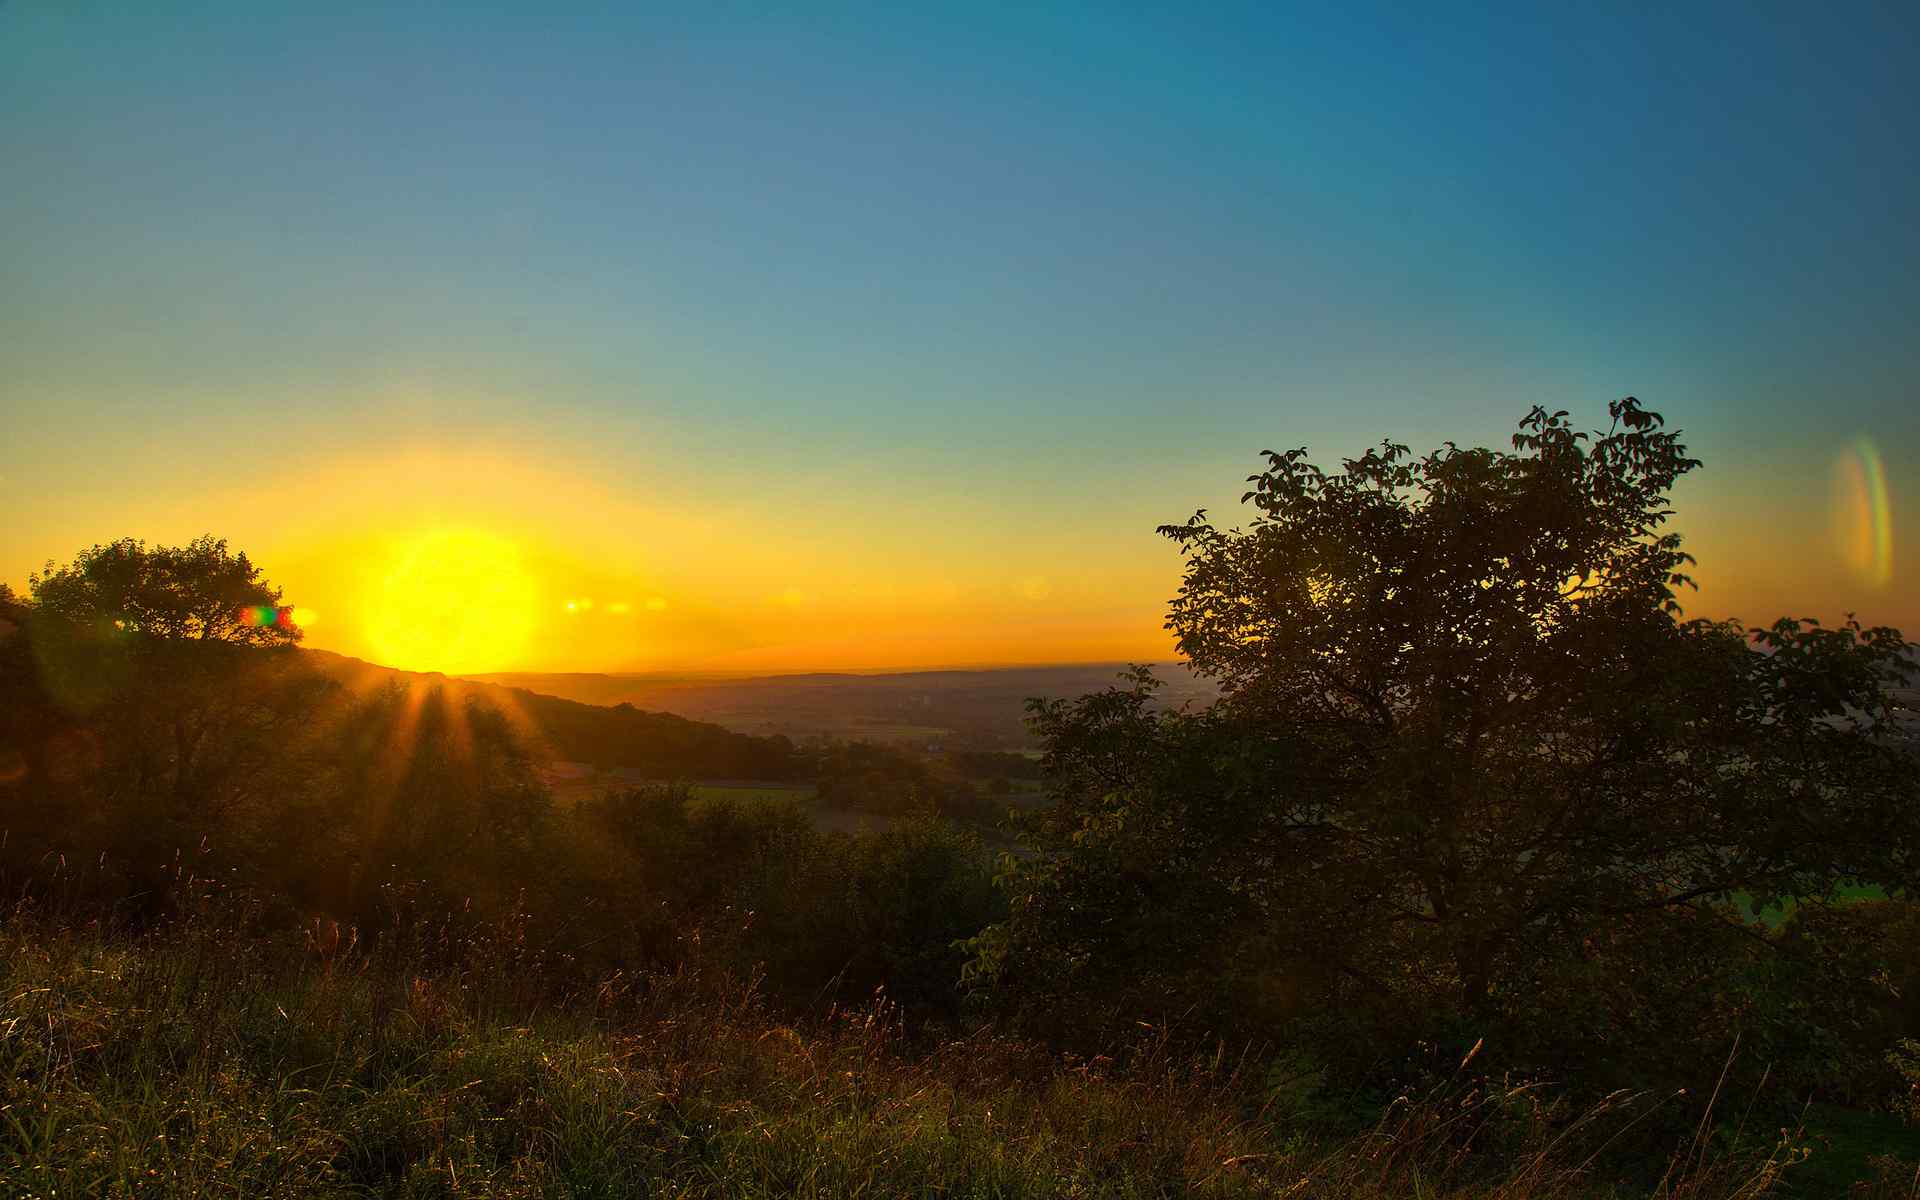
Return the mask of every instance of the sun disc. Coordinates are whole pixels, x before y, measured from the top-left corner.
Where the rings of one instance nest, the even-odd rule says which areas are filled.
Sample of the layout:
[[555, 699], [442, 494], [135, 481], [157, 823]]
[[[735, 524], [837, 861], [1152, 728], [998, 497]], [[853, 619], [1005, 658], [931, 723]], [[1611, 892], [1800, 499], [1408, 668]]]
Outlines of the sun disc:
[[481, 530], [437, 530], [420, 536], [401, 547], [373, 583], [367, 603], [366, 634], [380, 662], [403, 669], [461, 674], [494, 670], [512, 664], [532, 633], [538, 601], [536, 586], [522, 564], [518, 549], [509, 541]]

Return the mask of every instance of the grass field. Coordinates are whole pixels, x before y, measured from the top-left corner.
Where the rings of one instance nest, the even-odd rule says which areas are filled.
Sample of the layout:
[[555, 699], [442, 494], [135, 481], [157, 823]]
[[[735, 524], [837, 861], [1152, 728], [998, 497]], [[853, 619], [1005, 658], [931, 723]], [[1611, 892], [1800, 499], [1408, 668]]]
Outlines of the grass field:
[[[401, 953], [318, 962], [298, 948], [211, 926], [130, 942], [16, 917], [0, 927], [0, 1194], [17, 1197], [826, 1197], [1426, 1197], [1547, 1198], [1625, 1194], [1710, 1200], [1756, 1197], [1772, 1191], [1794, 1150], [1729, 1159], [1704, 1142], [1680, 1148], [1669, 1171], [1623, 1190], [1587, 1151], [1634, 1116], [1631, 1106], [1607, 1105], [1573, 1120], [1513, 1089], [1453, 1090], [1392, 1108], [1373, 1130], [1331, 1143], [1310, 1138], [1271, 1111], [1248, 1107], [1230, 1063], [1182, 1061], [1150, 1030], [1110, 1059], [1066, 1060], [984, 1029], [944, 1038], [908, 1038], [887, 1006], [789, 1023], [766, 1011], [750, 989], [695, 971], [609, 979], [571, 992], [480, 945], [430, 967]], [[1494, 1151], [1461, 1134], [1484, 1118], [1510, 1123]]]

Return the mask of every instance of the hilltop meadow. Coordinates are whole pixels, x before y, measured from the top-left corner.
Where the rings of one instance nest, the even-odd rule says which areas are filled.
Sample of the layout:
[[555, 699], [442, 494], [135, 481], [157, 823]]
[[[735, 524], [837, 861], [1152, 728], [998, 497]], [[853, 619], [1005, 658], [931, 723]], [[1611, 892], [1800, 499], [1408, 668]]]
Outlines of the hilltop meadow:
[[1235, 529], [1200, 514], [1161, 530], [1186, 556], [1167, 620], [1196, 683], [1139, 668], [1081, 694], [1035, 698], [1023, 713], [1037, 758], [983, 717], [965, 745], [741, 732], [679, 716], [383, 668], [301, 648], [288, 601], [248, 556], [211, 536], [174, 548], [128, 539], [91, 547], [0, 599], [0, 1191], [19, 1196], [882, 1196], [1691, 1197], [1920, 1196], [1920, 782], [1911, 717], [1912, 649], [1896, 629], [1787, 620], [1753, 627], [1685, 615], [1691, 560], [1665, 523], [1672, 484], [1698, 465], [1659, 417], [1628, 398], [1591, 434], [1535, 408], [1505, 450], [1384, 446], [1328, 471], [1296, 451], [1267, 455]]

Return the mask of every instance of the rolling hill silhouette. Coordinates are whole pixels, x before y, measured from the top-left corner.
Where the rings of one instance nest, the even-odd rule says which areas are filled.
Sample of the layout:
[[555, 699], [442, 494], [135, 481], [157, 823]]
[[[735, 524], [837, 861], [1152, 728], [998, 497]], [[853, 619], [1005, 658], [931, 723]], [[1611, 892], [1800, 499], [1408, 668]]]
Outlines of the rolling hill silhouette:
[[805, 768], [788, 738], [746, 735], [709, 723], [663, 712], [644, 711], [629, 704], [595, 705], [492, 682], [390, 668], [327, 651], [302, 648], [301, 659], [354, 692], [367, 692], [391, 685], [441, 688], [451, 695], [472, 695], [507, 714], [539, 755], [548, 758], [635, 769], [659, 778], [734, 778], [780, 780], [799, 778]]
[[[627, 704], [718, 724], [738, 732], [803, 739], [813, 737], [986, 750], [1025, 750], [1034, 745], [1025, 723], [1027, 699], [1072, 697], [1110, 687], [1125, 664], [1094, 664], [966, 670], [935, 670], [879, 674], [815, 673], [720, 679], [683, 674], [499, 673], [470, 677], [475, 680], [598, 705]], [[1175, 664], [1159, 664], [1155, 670], [1165, 684], [1157, 700], [1167, 706], [1211, 702], [1217, 689]]]

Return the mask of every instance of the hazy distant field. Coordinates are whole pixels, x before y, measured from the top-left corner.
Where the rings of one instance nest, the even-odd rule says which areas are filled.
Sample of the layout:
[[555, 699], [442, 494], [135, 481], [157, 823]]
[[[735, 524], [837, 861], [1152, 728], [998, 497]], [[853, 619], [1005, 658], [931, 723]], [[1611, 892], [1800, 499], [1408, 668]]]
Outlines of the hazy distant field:
[[[1027, 699], [1074, 697], [1114, 685], [1124, 664], [1083, 665], [865, 675], [817, 674], [730, 679], [694, 679], [687, 676], [505, 673], [474, 677], [594, 705], [630, 704], [645, 710], [668, 712], [756, 735], [782, 734], [799, 741], [811, 737], [955, 748], [1022, 750], [1032, 746], [1025, 724]], [[1159, 696], [1168, 706], [1210, 702], [1216, 690], [1177, 664], [1159, 664], [1154, 671], [1166, 684]]]
[[782, 801], [805, 802], [813, 799], [816, 790], [809, 784], [782, 785], [778, 784], [730, 783], [695, 783], [689, 788], [696, 798], [708, 800], [730, 800], [744, 802]]

